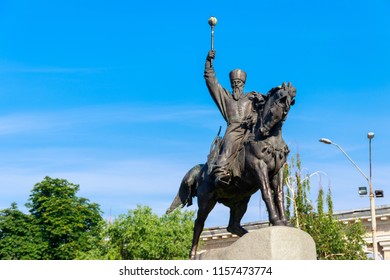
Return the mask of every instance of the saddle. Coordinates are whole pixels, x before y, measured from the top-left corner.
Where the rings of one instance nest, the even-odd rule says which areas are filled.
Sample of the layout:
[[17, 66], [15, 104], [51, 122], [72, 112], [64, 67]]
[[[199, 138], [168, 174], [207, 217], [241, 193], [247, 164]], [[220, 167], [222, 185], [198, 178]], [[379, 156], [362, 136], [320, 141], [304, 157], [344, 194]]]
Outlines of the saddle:
[[[221, 148], [222, 148], [223, 138], [219, 136], [219, 132], [218, 134], [213, 141], [210, 147], [210, 151], [207, 157], [207, 167], [208, 165], [207, 174], [211, 174], [213, 169], [216, 164]], [[241, 177], [242, 171], [243, 169], [244, 171], [245, 155], [244, 143], [243, 143], [237, 152], [237, 153], [229, 169], [232, 175], [232, 177]]]

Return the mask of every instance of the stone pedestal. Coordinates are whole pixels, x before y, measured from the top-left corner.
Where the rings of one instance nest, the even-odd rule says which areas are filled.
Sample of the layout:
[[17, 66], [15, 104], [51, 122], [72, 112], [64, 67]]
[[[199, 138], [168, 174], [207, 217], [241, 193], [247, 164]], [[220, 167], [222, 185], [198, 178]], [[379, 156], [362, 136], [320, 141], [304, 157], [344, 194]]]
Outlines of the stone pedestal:
[[273, 226], [271, 227], [263, 228], [248, 233], [229, 246], [228, 247], [211, 250], [200, 254], [199, 257], [200, 260], [316, 260], [316, 249], [314, 241], [309, 234], [296, 228], [281, 226]]
[[382, 241], [380, 243], [379, 241], [379, 245], [382, 247], [383, 255], [383, 259], [386, 260], [390, 260], [390, 241]]

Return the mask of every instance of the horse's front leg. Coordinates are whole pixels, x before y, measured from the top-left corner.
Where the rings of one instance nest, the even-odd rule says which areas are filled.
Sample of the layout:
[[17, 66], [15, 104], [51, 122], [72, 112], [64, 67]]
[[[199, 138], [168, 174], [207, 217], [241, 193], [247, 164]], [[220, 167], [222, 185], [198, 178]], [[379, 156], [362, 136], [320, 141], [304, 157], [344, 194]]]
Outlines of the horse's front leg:
[[269, 177], [267, 164], [263, 161], [258, 161], [255, 167], [255, 174], [256, 180], [260, 187], [262, 198], [266, 205], [268, 212], [269, 216], [269, 220], [272, 225], [284, 225], [283, 221], [279, 218], [279, 214], [274, 202], [272, 189], [271, 189]]
[[283, 185], [283, 169], [281, 168], [277, 174], [272, 178], [272, 183], [271, 181], [274, 197], [274, 202], [277, 208], [279, 219], [287, 226], [292, 226], [290, 222], [288, 220], [285, 214], [284, 198]]

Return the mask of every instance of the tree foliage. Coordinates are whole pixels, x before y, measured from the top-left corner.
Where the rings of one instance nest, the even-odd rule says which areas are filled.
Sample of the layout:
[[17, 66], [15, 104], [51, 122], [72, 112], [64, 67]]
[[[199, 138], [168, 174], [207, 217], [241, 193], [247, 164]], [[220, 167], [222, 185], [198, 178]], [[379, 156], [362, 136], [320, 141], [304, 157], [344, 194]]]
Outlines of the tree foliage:
[[39, 230], [34, 224], [31, 215], [25, 214], [19, 210], [16, 203], [12, 203], [11, 207], [0, 211], [0, 259], [5, 260], [24, 260], [39, 259], [42, 257], [42, 253], [45, 249], [45, 245], [42, 240]]
[[136, 210], [130, 210], [126, 215], [121, 215], [111, 223], [103, 220], [99, 206], [85, 198], [78, 197], [79, 186], [62, 179], [53, 179], [46, 176], [43, 181], [36, 184], [33, 188], [26, 206], [29, 210], [29, 214], [22, 213], [14, 202], [9, 208], [0, 211], [0, 259], [29, 260], [41, 259], [54, 260], [87, 259], [143, 259], [152, 260], [187, 259], [188, 251], [191, 245], [194, 214], [191, 210], [183, 212], [179, 210], [160, 217], [153, 213], [151, 208], [138, 206]]
[[[344, 224], [336, 219], [333, 214], [333, 206], [330, 185], [326, 196], [322, 187], [321, 178], [317, 199], [317, 206], [315, 210], [313, 203], [309, 198], [310, 192], [310, 178], [313, 174], [303, 175], [299, 154], [294, 158], [292, 157], [290, 165], [286, 165], [285, 172], [285, 180], [287, 200], [286, 206], [292, 222], [296, 227], [310, 234], [316, 243], [317, 255], [319, 259], [326, 260], [353, 260], [366, 258], [363, 250], [364, 242], [363, 237], [365, 230], [361, 222]], [[327, 209], [326, 214], [324, 203], [326, 203]]]
[[139, 206], [135, 210], [131, 210], [125, 215], [119, 216], [108, 229], [108, 248], [107, 257], [112, 259], [135, 260], [161, 260], [184, 259], [188, 259], [188, 249], [191, 245], [193, 224], [194, 213], [190, 211], [181, 212], [180, 210], [176, 210], [168, 215], [164, 215], [160, 217], [153, 213], [151, 207]]
[[39, 227], [44, 241], [48, 245], [43, 257], [46, 259], [74, 259], [79, 251], [91, 250], [91, 237], [98, 236], [100, 223], [102, 219], [99, 206], [85, 198], [81, 198], [76, 195], [79, 190], [79, 185], [72, 184], [63, 179], [53, 179], [49, 177], [45, 177], [43, 181], [35, 185], [31, 192], [29, 203], [26, 204], [33, 218], [35, 225]]
[[79, 197], [76, 195], [80, 187], [63, 179], [53, 179], [49, 177], [45, 177], [43, 181], [36, 184], [32, 190], [30, 196], [29, 201], [26, 205], [31, 214], [25, 214], [17, 209], [16, 204], [12, 204], [10, 208], [0, 211], [0, 255], [1, 259], [45, 259], [60, 260], [75, 259], [84, 252], [88, 252], [94, 249], [100, 237], [102, 222], [101, 212], [98, 205], [94, 203], [90, 203], [88, 199]]

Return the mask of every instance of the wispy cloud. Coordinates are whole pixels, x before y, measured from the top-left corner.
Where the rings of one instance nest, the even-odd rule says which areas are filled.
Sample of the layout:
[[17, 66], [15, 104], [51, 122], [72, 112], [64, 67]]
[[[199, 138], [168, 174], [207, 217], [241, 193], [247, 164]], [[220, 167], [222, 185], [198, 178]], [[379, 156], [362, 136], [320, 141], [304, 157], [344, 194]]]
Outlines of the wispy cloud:
[[[51, 164], [41, 165], [39, 161], [30, 160], [25, 166], [0, 165], [0, 172], [5, 175], [0, 177], [0, 206], [5, 207], [15, 200], [21, 205], [26, 203], [31, 190], [35, 183], [42, 181], [45, 176], [66, 179], [70, 182], [80, 185], [80, 195], [100, 204], [104, 212], [108, 214], [110, 208], [114, 208], [116, 214], [125, 213], [131, 208], [135, 208], [137, 204], [148, 205], [153, 207], [156, 199], [161, 207], [160, 211], [165, 211], [178, 191], [182, 178], [190, 166], [173, 158], [169, 161], [161, 158], [136, 158], [123, 161], [115, 159], [111, 160], [95, 158], [93, 162], [88, 162], [73, 169], [61, 168], [54, 152]], [[83, 158], [83, 154], [78, 157]]]
[[[195, 107], [191, 109], [177, 106], [169, 108], [165, 108], [115, 105], [42, 112], [28, 112], [0, 117], [0, 134], [6, 135], [8, 139], [25, 139], [22, 146], [14, 145], [0, 148], [2, 156], [0, 160], [0, 174], [4, 174], [0, 179], [0, 206], [4, 208], [14, 201], [21, 205], [25, 203], [34, 184], [40, 181], [46, 176], [63, 178], [81, 186], [81, 194], [101, 204], [104, 212], [108, 212], [110, 207], [117, 207], [122, 204], [124, 208], [117, 209], [115, 213], [124, 213], [131, 207], [141, 204], [149, 205], [156, 200], [156, 196], [165, 196], [159, 204], [168, 206], [176, 193], [183, 175], [194, 163], [190, 160], [186, 161], [177, 155], [177, 145], [170, 147], [175, 147], [175, 151], [163, 151], [160, 144], [158, 154], [153, 153], [154, 147], [146, 146], [145, 151], [139, 150], [136, 155], [128, 151], [124, 151], [120, 153], [117, 146], [111, 147], [101, 146], [100, 142], [95, 146], [91, 146], [89, 134], [77, 139], [77, 142], [64, 146], [56, 141], [46, 142], [57, 131], [61, 136], [74, 138], [72, 133], [99, 130], [99, 126], [131, 124], [141, 125], [136, 131], [142, 132], [147, 137], [152, 138], [143, 127], [147, 123], [160, 125], [166, 123], [184, 122], [214, 114], [213, 110]], [[118, 129], [118, 134], [123, 132]]]
[[146, 105], [134, 106], [136, 105], [103, 105], [101, 106], [66, 109], [54, 111], [34, 112], [26, 112], [0, 116], [0, 135], [35, 132], [43, 130], [73, 128], [82, 125], [100, 124], [103, 125], [110, 123], [146, 123], [181, 122], [198, 122], [202, 119], [215, 119], [216, 113], [214, 108], [198, 107], [189, 108], [184, 106], [167, 106], [161, 107]]
[[15, 66], [7, 65], [9, 66], [4, 66], [0, 67], [0, 73], [4, 74], [5, 73], [10, 73], [33, 74], [59, 74], [63, 73], [68, 74], [88, 74], [102, 72], [107, 70], [106, 68], [92, 67], [74, 67], [76, 68], [68, 67], [43, 67], [23, 66], [18, 65], [20, 66], [13, 65]]
[[[145, 128], [146, 124], [162, 127], [166, 124], [172, 125], [198, 122], [202, 119], [213, 119], [216, 114], [214, 108], [201, 107], [167, 106], [161, 108], [157, 106], [124, 104], [125, 105], [105, 105], [66, 109], [54, 111], [23, 112], [0, 116], [0, 135], [3, 135], [2, 141], [9, 141], [0, 148], [0, 200], [0, 209], [7, 207], [15, 200], [21, 207], [27, 201], [31, 188], [46, 176], [65, 179], [81, 186], [80, 195], [100, 204], [106, 214], [112, 209], [117, 213], [123, 213], [139, 204], [154, 206], [159, 205], [159, 211], [165, 211], [178, 190], [181, 180], [187, 170], [197, 163], [191, 157], [183, 158], [184, 151], [180, 151], [178, 145], [184, 146], [180, 138], [171, 144], [175, 137], [158, 139]], [[106, 146], [107, 142], [94, 141], [91, 137], [117, 137], [114, 135], [101, 133], [102, 128], [112, 128], [120, 135], [124, 133], [122, 127], [131, 127], [120, 140], [126, 139], [136, 126], [134, 133], [141, 134], [146, 139], [145, 143], [139, 143], [139, 139], [129, 139], [126, 144], [110, 144], [115, 146]], [[133, 144], [141, 149], [128, 151]], [[127, 150], [122, 151], [120, 145], [124, 145]], [[205, 151], [202, 161], [207, 156]], [[150, 146], [151, 142], [158, 145]], [[69, 142], [62, 140], [69, 138]], [[158, 149], [158, 154], [153, 150]]]

